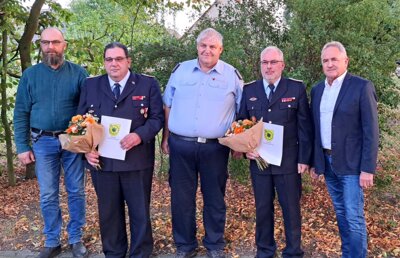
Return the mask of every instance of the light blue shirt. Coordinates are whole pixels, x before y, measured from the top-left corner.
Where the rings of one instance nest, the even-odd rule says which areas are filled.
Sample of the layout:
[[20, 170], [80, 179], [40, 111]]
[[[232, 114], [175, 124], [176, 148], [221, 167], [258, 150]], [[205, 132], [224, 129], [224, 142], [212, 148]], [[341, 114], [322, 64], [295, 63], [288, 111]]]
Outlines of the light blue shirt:
[[334, 108], [343, 82], [346, 75], [347, 71], [334, 80], [330, 86], [326, 78], [325, 83], [325, 87], [321, 98], [320, 107], [320, 127], [321, 141], [323, 148], [327, 149], [331, 149], [332, 122]]
[[[268, 86], [269, 84], [264, 78], [263, 80], [263, 84], [266, 95], [268, 97], [271, 90]], [[274, 92], [275, 92], [278, 86], [281, 79], [281, 77], [276, 81], [274, 83], [274, 87], [275, 85]]]
[[129, 79], [131, 73], [129, 70], [128, 72], [122, 80], [118, 82], [113, 81], [108, 75], [108, 78], [111, 89], [111, 91], [115, 88], [114, 84], [117, 83], [120, 85], [120, 93], [122, 94], [124, 88], [126, 84], [128, 79]]
[[223, 136], [235, 118], [235, 113], [239, 109], [243, 86], [243, 82], [239, 74], [234, 67], [220, 60], [210, 71], [204, 72], [201, 70], [197, 59], [182, 62], [179, 67], [172, 73], [165, 90], [163, 98], [164, 103], [170, 110], [168, 125], [170, 131], [176, 134], [188, 137], [218, 138]]

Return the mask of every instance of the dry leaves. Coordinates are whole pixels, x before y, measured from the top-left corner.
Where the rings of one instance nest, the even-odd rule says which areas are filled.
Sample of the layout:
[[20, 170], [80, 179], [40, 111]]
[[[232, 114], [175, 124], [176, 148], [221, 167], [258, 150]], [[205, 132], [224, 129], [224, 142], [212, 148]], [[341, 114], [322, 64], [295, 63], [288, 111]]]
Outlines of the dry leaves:
[[[37, 250], [43, 245], [42, 224], [38, 199], [39, 193], [36, 180], [23, 180], [19, 171], [17, 187], [8, 187], [5, 172], [0, 178], [0, 250], [15, 250], [24, 249]], [[310, 184], [307, 174], [304, 179], [304, 188], [302, 200], [303, 230], [303, 246], [307, 257], [340, 257], [340, 244], [334, 212], [323, 181]], [[383, 192], [371, 191], [366, 192], [366, 214], [369, 237], [369, 245], [370, 257], [400, 257], [400, 212], [398, 202], [398, 188], [392, 188]], [[227, 187], [226, 199], [227, 203], [226, 250], [232, 257], [239, 257], [243, 255], [253, 255], [255, 251], [254, 235], [255, 225], [255, 210], [251, 186], [240, 184], [234, 181], [230, 180]], [[153, 183], [151, 211], [153, 230], [155, 254], [169, 254], [175, 251], [171, 233], [172, 229], [170, 214], [170, 189], [167, 181], [155, 178]], [[101, 242], [99, 233], [96, 197], [88, 174], [86, 191], [87, 195], [87, 223], [85, 227], [84, 240], [90, 251], [94, 253], [101, 253]], [[284, 246], [284, 231], [282, 215], [279, 207], [276, 203], [276, 219], [275, 232], [277, 244], [280, 251]], [[198, 192], [197, 204], [198, 240], [201, 246], [201, 239], [204, 234], [204, 229], [202, 225], [202, 201], [200, 192]], [[64, 222], [68, 220], [66, 193], [61, 183], [61, 205]], [[64, 224], [62, 239], [63, 245], [67, 244], [67, 237]], [[200, 252], [204, 253], [205, 249], [201, 247]], [[398, 178], [395, 185], [400, 185]]]

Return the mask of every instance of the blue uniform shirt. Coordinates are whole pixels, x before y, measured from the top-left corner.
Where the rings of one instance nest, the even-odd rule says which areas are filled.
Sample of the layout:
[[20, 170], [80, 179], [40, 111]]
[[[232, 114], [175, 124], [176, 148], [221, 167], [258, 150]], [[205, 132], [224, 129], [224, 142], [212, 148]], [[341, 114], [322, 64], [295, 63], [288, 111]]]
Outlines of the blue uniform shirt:
[[189, 137], [218, 138], [223, 136], [235, 118], [235, 114], [239, 107], [243, 88], [243, 82], [239, 74], [234, 67], [220, 60], [211, 70], [206, 73], [201, 70], [197, 59], [182, 62], [179, 67], [172, 73], [163, 96], [164, 104], [171, 109], [168, 122], [169, 130], [176, 134]]

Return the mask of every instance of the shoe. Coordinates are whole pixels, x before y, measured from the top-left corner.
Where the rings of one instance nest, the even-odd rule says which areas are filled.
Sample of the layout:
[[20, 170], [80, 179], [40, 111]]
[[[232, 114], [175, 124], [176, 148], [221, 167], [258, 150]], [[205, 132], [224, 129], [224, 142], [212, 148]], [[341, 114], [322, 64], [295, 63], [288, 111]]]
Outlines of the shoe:
[[190, 251], [186, 252], [184, 251], [180, 251], [178, 250], [175, 255], [175, 258], [191, 258], [196, 256], [197, 255], [197, 251], [195, 250]]
[[226, 256], [226, 255], [223, 250], [208, 250], [207, 253], [207, 257], [212, 258], [225, 258]]
[[86, 248], [82, 243], [83, 242], [76, 242], [78, 243], [70, 244], [70, 247], [74, 258], [84, 258], [88, 257], [88, 252]]
[[55, 257], [61, 253], [61, 245], [54, 247], [46, 247], [42, 248], [38, 257], [36, 258], [51, 258]]

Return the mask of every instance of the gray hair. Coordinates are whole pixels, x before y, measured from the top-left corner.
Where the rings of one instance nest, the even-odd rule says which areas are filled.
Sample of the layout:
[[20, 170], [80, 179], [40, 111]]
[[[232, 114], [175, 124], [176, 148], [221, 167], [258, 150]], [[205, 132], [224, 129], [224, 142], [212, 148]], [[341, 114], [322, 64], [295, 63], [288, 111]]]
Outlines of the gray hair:
[[278, 61], [284, 61], [284, 57], [283, 53], [278, 47], [274, 46], [269, 46], [267, 47], [261, 52], [260, 56], [260, 60], [261, 60], [263, 56], [267, 51], [271, 51], [272, 50], [278, 52], [278, 53], [280, 56], [281, 59], [283, 59]]
[[331, 47], [335, 47], [342, 53], [347, 57], [347, 53], [345, 48], [341, 42], [336, 41], [333, 41], [326, 43], [323, 47], [321, 51], [321, 60], [322, 58], [322, 54], [327, 48]]
[[223, 37], [219, 32], [212, 28], [208, 28], [202, 31], [201, 31], [196, 40], [196, 43], [199, 44], [202, 40], [206, 38], [213, 37], [217, 39], [221, 45], [222, 47], [223, 45]]

